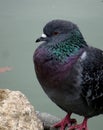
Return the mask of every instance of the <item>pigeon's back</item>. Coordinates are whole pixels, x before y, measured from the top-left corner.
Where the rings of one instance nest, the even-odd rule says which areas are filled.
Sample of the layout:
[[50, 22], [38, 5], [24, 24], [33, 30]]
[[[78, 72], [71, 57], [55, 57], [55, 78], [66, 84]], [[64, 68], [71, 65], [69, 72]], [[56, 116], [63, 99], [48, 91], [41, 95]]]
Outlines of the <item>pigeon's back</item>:
[[91, 47], [89, 47], [88, 49], [87, 47], [86, 53], [86, 57], [84, 61], [83, 59], [82, 65], [83, 69], [82, 74], [82, 80], [83, 78], [82, 85], [82, 95], [86, 100], [86, 101], [90, 107], [90, 104], [93, 108], [95, 112], [95, 114], [98, 114], [103, 113], [103, 51], [102, 51], [99, 49]]

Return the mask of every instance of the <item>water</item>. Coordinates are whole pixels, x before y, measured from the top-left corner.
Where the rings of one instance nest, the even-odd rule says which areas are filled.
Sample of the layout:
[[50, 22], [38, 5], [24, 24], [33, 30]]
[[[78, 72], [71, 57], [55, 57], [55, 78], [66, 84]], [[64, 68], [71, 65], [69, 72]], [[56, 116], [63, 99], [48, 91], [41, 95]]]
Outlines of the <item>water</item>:
[[[34, 105], [36, 110], [44, 111], [56, 115], [62, 118], [65, 114], [63, 111], [58, 108], [55, 104], [50, 101], [41, 88], [36, 78], [35, 74], [32, 60], [32, 56], [34, 51], [38, 46], [40, 44], [36, 43], [35, 44], [36, 37], [37, 38], [41, 35], [43, 26], [45, 25], [45, 23], [53, 19], [64, 19], [72, 21], [78, 24], [78, 25], [86, 40], [89, 44], [99, 48], [103, 49], [102, 42], [103, 44], [103, 1], [101, 0], [67, 0], [63, 1], [57, 0], [56, 1], [46, 0], [40, 1], [42, 0], [0, 0], [0, 67], [6, 66], [10, 66], [13, 67], [12, 71], [1, 74], [0, 75], [0, 88], [7, 88], [13, 90], [19, 90], [23, 92], [29, 99], [33, 105]], [[103, 119], [102, 115], [95, 118], [89, 120], [89, 129], [92, 130], [102, 130], [103, 128], [102, 121]], [[78, 116], [75, 116], [80, 120], [82, 119]]]

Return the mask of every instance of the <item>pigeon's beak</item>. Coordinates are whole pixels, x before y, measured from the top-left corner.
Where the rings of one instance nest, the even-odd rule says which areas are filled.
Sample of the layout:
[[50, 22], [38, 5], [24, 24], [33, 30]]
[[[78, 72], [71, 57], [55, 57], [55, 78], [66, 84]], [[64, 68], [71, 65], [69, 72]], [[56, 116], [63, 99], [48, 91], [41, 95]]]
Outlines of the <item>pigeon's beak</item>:
[[41, 34], [43, 35], [34, 42], [37, 42], [46, 41], [47, 37], [45, 34]]

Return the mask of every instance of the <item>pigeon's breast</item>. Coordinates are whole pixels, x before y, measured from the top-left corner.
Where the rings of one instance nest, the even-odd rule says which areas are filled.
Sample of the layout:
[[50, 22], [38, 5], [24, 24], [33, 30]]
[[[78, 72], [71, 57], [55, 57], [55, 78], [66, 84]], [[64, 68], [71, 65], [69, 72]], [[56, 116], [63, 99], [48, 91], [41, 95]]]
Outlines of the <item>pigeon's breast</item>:
[[49, 53], [47, 49], [43, 48], [40, 48], [36, 50], [33, 57], [35, 70], [36, 72], [37, 77], [42, 87], [46, 87], [50, 86], [48, 87], [52, 86], [51, 82], [53, 82], [55, 76], [53, 75], [56, 75], [56, 71], [57, 73], [59, 67], [58, 66], [59, 64], [54, 62], [53, 58], [50, 53]]
[[69, 75], [70, 72], [73, 65], [74, 64], [75, 64], [83, 52], [83, 50], [80, 50], [77, 54], [70, 57], [69, 56], [67, 60], [65, 61], [67, 62], [61, 62], [60, 60], [56, 59], [54, 55], [47, 50], [49, 49], [42, 47], [39, 48], [35, 51], [33, 59], [34, 61], [35, 70], [37, 75], [37, 77], [39, 81], [43, 87], [54, 87], [59, 86], [61, 85], [61, 81], [65, 80]]

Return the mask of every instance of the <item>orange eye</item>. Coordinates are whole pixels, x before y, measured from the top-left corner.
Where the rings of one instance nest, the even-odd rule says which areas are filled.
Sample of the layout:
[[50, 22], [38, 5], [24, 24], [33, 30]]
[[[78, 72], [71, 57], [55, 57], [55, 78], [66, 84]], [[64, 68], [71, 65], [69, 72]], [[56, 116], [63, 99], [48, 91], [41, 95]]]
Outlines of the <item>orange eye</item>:
[[55, 35], [59, 34], [59, 32], [53, 32], [53, 35]]

